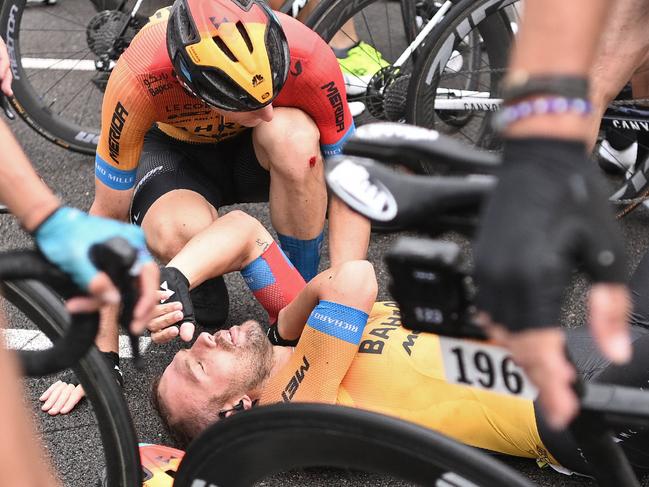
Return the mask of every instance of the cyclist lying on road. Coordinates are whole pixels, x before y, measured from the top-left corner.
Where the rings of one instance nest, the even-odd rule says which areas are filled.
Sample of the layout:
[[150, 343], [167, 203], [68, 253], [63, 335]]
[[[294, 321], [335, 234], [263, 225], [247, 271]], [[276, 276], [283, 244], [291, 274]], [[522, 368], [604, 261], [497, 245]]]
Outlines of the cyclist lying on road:
[[[305, 285], [296, 271], [289, 265], [265, 228], [255, 219], [241, 212], [228, 214], [190, 241], [162, 273], [180, 278], [168, 284], [177, 294], [183, 295], [181, 280], [192, 287], [213, 276], [239, 270], [270, 317], [269, 342], [258, 323], [250, 320], [227, 330], [200, 334], [191, 349], [179, 351], [154, 387], [154, 401], [161, 415], [180, 442], [188, 441], [214, 420], [257, 405], [291, 401], [325, 402], [358, 407], [395, 416], [437, 430], [467, 444], [502, 453], [531, 458], [588, 474], [588, 470], [569, 435], [549, 429], [536, 402], [445, 382], [438, 336], [409, 331], [401, 326], [398, 310], [393, 303], [374, 303], [377, 288], [372, 266], [366, 261], [348, 262], [325, 271]], [[629, 366], [616, 367], [598, 354], [596, 345], [585, 328], [566, 330], [568, 347], [578, 368], [586, 379], [641, 387], [649, 376], [649, 348], [649, 331], [643, 324], [649, 310], [639, 306], [633, 331], [634, 347], [638, 350]], [[167, 302], [158, 306], [155, 318], [149, 326], [156, 341], [166, 341], [178, 335], [177, 323], [182, 319], [181, 302]], [[634, 465], [649, 467], [649, 451], [641, 446], [646, 434], [622, 430], [617, 434]], [[649, 258], [644, 259], [634, 277], [634, 290], [649, 289]]]

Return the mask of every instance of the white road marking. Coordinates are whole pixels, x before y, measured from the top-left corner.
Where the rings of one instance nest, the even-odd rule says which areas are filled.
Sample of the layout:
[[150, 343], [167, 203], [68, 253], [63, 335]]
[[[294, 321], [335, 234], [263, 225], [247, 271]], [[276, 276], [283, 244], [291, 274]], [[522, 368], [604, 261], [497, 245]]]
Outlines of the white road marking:
[[[16, 350], [42, 350], [51, 347], [51, 341], [41, 332], [37, 330], [21, 329], [10, 329], [6, 330], [0, 330], [0, 334], [4, 336], [8, 348]], [[127, 336], [120, 335], [119, 340], [119, 354], [121, 358], [132, 358], [132, 353], [129, 340]], [[142, 337], [140, 340], [140, 352], [145, 353], [151, 343], [150, 337]]]
[[22, 58], [21, 62], [24, 69], [42, 69], [74, 71], [96, 71], [94, 60], [72, 59], [40, 58]]

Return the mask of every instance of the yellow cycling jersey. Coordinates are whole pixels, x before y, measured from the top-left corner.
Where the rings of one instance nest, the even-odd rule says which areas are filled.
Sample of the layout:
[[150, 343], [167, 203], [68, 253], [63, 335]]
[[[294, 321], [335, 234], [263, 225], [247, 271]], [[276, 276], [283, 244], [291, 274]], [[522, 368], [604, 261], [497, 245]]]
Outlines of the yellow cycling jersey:
[[297, 401], [333, 403], [362, 408], [407, 420], [435, 430], [466, 444], [505, 454], [546, 460], [556, 464], [542, 443], [538, 433], [532, 401], [451, 383], [445, 380], [439, 337], [433, 334], [413, 332], [402, 327], [396, 303], [381, 302], [374, 305], [358, 347], [306, 326], [290, 362], [270, 380], [262, 395], [261, 403]]

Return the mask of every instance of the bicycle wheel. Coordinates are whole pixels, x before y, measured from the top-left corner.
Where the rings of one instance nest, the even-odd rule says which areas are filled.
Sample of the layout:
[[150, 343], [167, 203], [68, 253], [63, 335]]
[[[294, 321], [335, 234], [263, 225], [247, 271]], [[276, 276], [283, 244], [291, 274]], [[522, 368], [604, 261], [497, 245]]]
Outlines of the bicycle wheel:
[[[89, 413], [75, 412], [69, 417], [55, 419], [51, 429], [57, 437], [76, 441], [62, 450], [61, 444], [46, 444], [55, 466], [61, 463], [58, 456], [79, 455], [73, 471], [58, 472], [65, 486], [75, 485], [87, 487], [90, 479], [100, 479], [100, 473], [89, 470], [92, 465], [104, 464], [109, 486], [132, 487], [141, 485], [141, 469], [136, 435], [125, 400], [108, 367], [97, 349], [93, 347], [74, 370], [83, 386], [95, 420], [88, 424], [79, 418], [90, 417]], [[24, 316], [49, 338], [55, 340], [69, 324], [69, 317], [60, 298], [46, 286], [36, 281], [10, 281], [2, 284], [3, 297], [17, 309], [7, 314], [7, 320], [11, 322], [23, 321]], [[50, 437], [47, 426], [44, 431], [45, 443], [51, 443], [55, 440]], [[78, 431], [88, 431], [82, 437]]]
[[127, 21], [136, 0], [128, 0], [121, 11], [114, 10], [123, 3], [119, 0], [59, 0], [54, 3], [33, 3], [26, 0], [6, 0], [0, 12], [0, 34], [7, 43], [14, 80], [13, 89], [15, 97], [10, 101], [17, 113], [35, 130], [50, 141], [73, 151], [94, 154], [100, 131], [101, 103], [106, 82], [114, 62], [147, 18], [167, 3], [160, 0], [144, 0], [136, 16], [124, 34], [120, 36], [121, 28]]
[[[433, 41], [422, 46], [419, 59], [413, 71], [408, 97], [407, 122], [437, 130], [468, 142], [472, 145], [491, 150], [497, 150], [500, 144], [491, 127], [492, 114], [500, 108], [500, 83], [506, 70], [509, 52], [512, 44], [520, 13], [516, 0], [462, 0], [442, 21], [431, 34]], [[476, 50], [481, 58], [477, 66], [460, 66], [458, 70], [453, 63], [452, 53], [458, 50]], [[467, 88], [467, 80], [471, 80], [472, 88]]]
[[174, 487], [185, 487], [200, 485], [218, 485], [222, 487], [248, 486], [273, 474], [297, 468], [325, 466], [385, 474], [422, 485], [517, 487], [530, 486], [530, 482], [492, 457], [420, 426], [394, 418], [362, 410], [324, 404], [294, 404], [273, 405], [252, 410], [214, 424], [190, 445], [175, 477]]
[[[345, 70], [346, 61], [342, 61], [343, 74], [345, 78], [348, 99], [352, 113], [356, 112], [356, 105], [362, 105], [363, 114], [355, 118], [357, 124], [380, 120], [403, 121], [406, 114], [406, 101], [412, 68], [421, 48], [429, 42], [430, 35], [425, 35], [420, 41], [415, 41], [417, 34], [424, 30], [431, 18], [436, 23], [448, 10], [453, 11], [452, 2], [435, 2], [431, 0], [400, 0], [331, 0], [320, 2], [305, 23], [333, 46], [350, 46], [362, 42], [356, 49], [351, 51], [349, 60], [357, 69]], [[458, 51], [454, 52], [455, 62], [463, 63], [473, 67], [480, 60], [476, 50], [468, 50], [465, 55]]]

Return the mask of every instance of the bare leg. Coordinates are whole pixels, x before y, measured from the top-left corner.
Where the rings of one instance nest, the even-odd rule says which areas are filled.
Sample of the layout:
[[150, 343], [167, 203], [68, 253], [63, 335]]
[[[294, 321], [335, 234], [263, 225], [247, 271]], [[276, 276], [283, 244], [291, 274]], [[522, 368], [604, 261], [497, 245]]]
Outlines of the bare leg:
[[253, 128], [253, 141], [256, 155], [262, 167], [270, 172], [271, 177], [270, 190], [270, 207], [272, 224], [278, 233], [305, 240], [317, 237], [323, 231], [327, 201], [327, 197], [323, 171], [323, 162], [319, 147], [319, 132], [314, 122], [301, 110], [290, 108], [275, 108], [273, 120]]
[[[272, 223], [278, 233], [302, 239], [313, 239], [322, 232], [327, 204], [327, 197], [323, 174], [322, 159], [318, 145], [319, 134], [314, 123], [301, 111], [288, 108], [276, 108], [273, 121], [255, 128], [253, 138], [258, 159], [263, 167], [269, 169], [271, 173], [270, 201]], [[338, 264], [349, 260], [364, 259], [369, 241], [370, 226], [367, 220], [351, 211], [348, 207], [336, 199], [332, 199], [329, 208], [329, 233], [330, 253], [332, 264]]]

